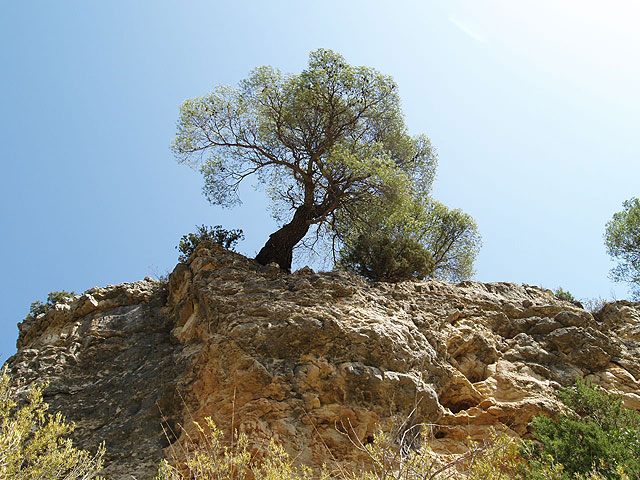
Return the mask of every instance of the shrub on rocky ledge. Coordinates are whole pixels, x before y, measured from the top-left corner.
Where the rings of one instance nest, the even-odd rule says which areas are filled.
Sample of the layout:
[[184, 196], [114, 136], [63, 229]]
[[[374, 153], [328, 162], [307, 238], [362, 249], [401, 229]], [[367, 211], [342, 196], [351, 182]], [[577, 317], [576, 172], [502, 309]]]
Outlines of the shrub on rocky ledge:
[[554, 289], [554, 294], [558, 299], [563, 300], [574, 302], [577, 301], [575, 297], [568, 291], [565, 290], [564, 291], [562, 287], [558, 287], [555, 291]]
[[177, 248], [181, 254], [178, 259], [180, 262], [185, 263], [198, 245], [204, 241], [210, 241], [216, 243], [229, 250], [233, 250], [238, 241], [244, 239], [243, 231], [240, 229], [228, 230], [219, 225], [212, 227], [204, 225], [196, 226], [196, 232], [183, 235]]
[[360, 235], [355, 242], [344, 249], [338, 264], [338, 268], [355, 272], [370, 280], [395, 282], [412, 278], [423, 279], [433, 273], [434, 265], [433, 258], [426, 248], [416, 240], [409, 237], [402, 237], [396, 238], [379, 231], [376, 235]]
[[75, 296], [75, 292], [69, 292], [62, 290], [64, 291], [58, 291], [50, 292], [47, 297], [47, 301], [44, 303], [37, 301], [33, 302], [30, 307], [30, 311], [27, 318], [34, 318], [43, 313], [45, 313], [57, 303], [63, 302], [68, 300]]

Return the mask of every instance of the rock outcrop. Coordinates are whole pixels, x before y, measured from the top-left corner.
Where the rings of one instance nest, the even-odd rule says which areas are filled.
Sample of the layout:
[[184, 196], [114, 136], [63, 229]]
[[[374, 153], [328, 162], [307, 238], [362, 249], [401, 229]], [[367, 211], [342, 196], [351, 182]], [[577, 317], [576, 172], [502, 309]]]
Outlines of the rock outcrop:
[[152, 478], [161, 457], [179, 451], [181, 425], [189, 432], [191, 421], [209, 416], [227, 432], [233, 427], [248, 434], [258, 449], [272, 438], [283, 443], [302, 462], [317, 466], [331, 458], [344, 463], [358, 458], [351, 440], [369, 441], [378, 426], [407, 428], [417, 424], [434, 424], [434, 445], [442, 452], [461, 452], [468, 437], [480, 438], [494, 425], [525, 436], [531, 416], [560, 409], [553, 391], [582, 375], [623, 397], [626, 406], [640, 410], [640, 303], [612, 302], [594, 316], [574, 303], [558, 300], [549, 290], [506, 283], [414, 281], [395, 284], [372, 284], [356, 276], [341, 272], [315, 273], [307, 268], [292, 274], [281, 273], [276, 265], [265, 266], [212, 244], [200, 244], [187, 264], [178, 264], [166, 285], [150, 280], [91, 290], [21, 325], [17, 354], [6, 362], [10, 372], [26, 388], [31, 382], [47, 380], [46, 401], [77, 424], [76, 441], [85, 448], [94, 448], [104, 439], [108, 451], [106, 478]]

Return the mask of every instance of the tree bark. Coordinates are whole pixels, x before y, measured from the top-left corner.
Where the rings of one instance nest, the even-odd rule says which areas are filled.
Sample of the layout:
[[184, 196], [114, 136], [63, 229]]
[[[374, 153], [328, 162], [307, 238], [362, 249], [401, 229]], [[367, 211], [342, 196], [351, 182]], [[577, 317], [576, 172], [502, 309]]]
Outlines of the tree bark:
[[292, 220], [271, 235], [256, 257], [256, 261], [263, 265], [274, 262], [278, 264], [281, 270], [290, 273], [291, 269], [293, 249], [298, 242], [302, 240], [307, 233], [310, 227], [311, 208], [303, 205], [297, 209]]

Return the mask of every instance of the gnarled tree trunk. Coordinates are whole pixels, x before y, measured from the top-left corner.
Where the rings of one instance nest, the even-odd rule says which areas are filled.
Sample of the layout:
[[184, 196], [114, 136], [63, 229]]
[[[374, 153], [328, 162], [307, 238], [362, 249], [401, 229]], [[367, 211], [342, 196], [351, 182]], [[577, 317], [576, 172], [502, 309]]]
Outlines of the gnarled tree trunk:
[[274, 262], [278, 264], [283, 271], [291, 272], [292, 256], [293, 249], [298, 242], [302, 240], [310, 228], [311, 208], [303, 205], [297, 209], [292, 220], [274, 233], [270, 235], [269, 239], [255, 258], [260, 264], [265, 265]]

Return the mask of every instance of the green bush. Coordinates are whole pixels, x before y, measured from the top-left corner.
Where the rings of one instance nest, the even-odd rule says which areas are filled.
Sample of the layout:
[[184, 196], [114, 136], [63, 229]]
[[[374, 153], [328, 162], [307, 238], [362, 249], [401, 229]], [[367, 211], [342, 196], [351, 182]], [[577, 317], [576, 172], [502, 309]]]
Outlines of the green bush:
[[12, 386], [9, 376], [4, 370], [0, 376], [0, 479], [15, 480], [34, 480], [38, 479], [57, 480], [73, 480], [77, 479], [88, 480], [96, 477], [102, 467], [102, 458], [104, 454], [104, 445], [94, 455], [74, 447], [71, 440], [64, 437], [73, 431], [73, 425], [67, 424], [60, 413], [54, 415], [47, 412], [48, 408], [42, 397], [43, 386], [34, 387], [29, 390], [26, 405], [18, 407], [16, 388]]
[[45, 313], [57, 303], [65, 302], [75, 296], [75, 292], [59, 291], [55, 291], [48, 294], [47, 299], [45, 303], [38, 301], [31, 303], [30, 310], [27, 318], [35, 318], [40, 314]]
[[575, 297], [568, 291], [564, 291], [562, 287], [558, 287], [554, 292], [555, 295], [557, 299], [573, 302], [577, 301]]
[[423, 197], [401, 197], [371, 203], [364, 212], [359, 213], [358, 227], [354, 227], [352, 216], [354, 212], [336, 218], [331, 227], [335, 232], [337, 242], [331, 247], [339, 246], [337, 268], [355, 271], [373, 280], [401, 280], [427, 277], [450, 281], [460, 281], [470, 279], [474, 273], [474, 263], [481, 245], [481, 238], [475, 222], [471, 216], [457, 209], [450, 209], [439, 202]]
[[527, 444], [524, 453], [529, 462], [529, 479], [547, 479], [542, 473], [559, 464], [562, 472], [558, 478], [569, 479], [579, 475], [620, 480], [629, 477], [635, 479], [640, 478], [640, 416], [637, 412], [623, 408], [621, 399], [579, 378], [574, 387], [562, 389], [558, 395], [569, 411], [565, 414], [560, 414], [555, 420], [540, 415], [531, 421], [536, 442]]
[[381, 233], [371, 235], [361, 235], [350, 245], [343, 250], [338, 264], [338, 268], [352, 271], [374, 281], [388, 281], [393, 282], [405, 280], [412, 278], [423, 279], [433, 273], [434, 263], [431, 255], [421, 243], [413, 238], [401, 236], [397, 238]]
[[228, 230], [219, 225], [212, 227], [202, 225], [196, 227], [196, 232], [183, 235], [176, 249], [180, 250], [179, 262], [186, 262], [197, 246], [203, 241], [210, 241], [220, 245], [225, 249], [234, 250], [235, 246], [239, 240], [244, 240], [243, 231], [240, 229]]

